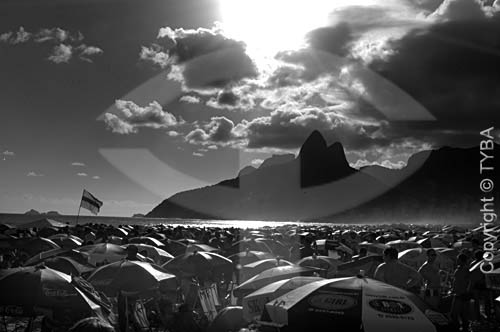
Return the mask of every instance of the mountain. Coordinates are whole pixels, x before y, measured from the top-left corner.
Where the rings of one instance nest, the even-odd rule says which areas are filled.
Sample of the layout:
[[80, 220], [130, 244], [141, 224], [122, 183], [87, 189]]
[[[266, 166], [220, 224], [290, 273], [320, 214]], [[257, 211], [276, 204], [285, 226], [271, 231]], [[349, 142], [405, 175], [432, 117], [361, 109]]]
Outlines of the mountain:
[[32, 209], [31, 209], [23, 214], [28, 215], [40, 215], [40, 212], [36, 210]]
[[390, 169], [379, 166], [368, 166], [358, 170], [351, 167], [347, 161], [342, 144], [337, 142], [329, 146], [319, 131], [314, 131], [305, 141], [296, 157], [292, 155], [282, 157], [274, 156], [263, 162], [259, 168], [246, 167], [234, 178], [225, 180], [214, 185], [178, 193], [165, 200], [148, 213], [146, 217], [216, 219], [270, 220], [316, 220], [338, 222], [399, 222], [443, 219], [448, 220], [479, 218], [480, 201], [478, 164], [480, 159], [478, 149], [442, 148], [438, 150], [420, 152], [410, 158], [406, 167], [402, 169]]

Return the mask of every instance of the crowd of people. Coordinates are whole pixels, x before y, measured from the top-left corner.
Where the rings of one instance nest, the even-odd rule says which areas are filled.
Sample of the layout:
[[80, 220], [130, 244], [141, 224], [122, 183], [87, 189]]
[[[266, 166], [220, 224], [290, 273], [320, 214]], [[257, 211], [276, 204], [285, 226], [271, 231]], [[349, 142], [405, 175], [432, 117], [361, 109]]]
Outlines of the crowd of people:
[[[57, 322], [46, 317], [41, 327], [42, 331], [144, 331], [153, 329], [167, 331], [228, 331], [227, 325], [234, 331], [260, 328], [257, 322], [249, 322], [238, 316], [225, 322], [226, 329], [217, 329], [214, 324], [221, 321], [217, 315], [212, 315], [200, 299], [200, 290], [215, 287], [213, 302], [217, 311], [242, 304], [242, 298], [234, 295], [233, 291], [238, 285], [265, 270], [251, 270], [245, 265], [261, 258], [274, 259], [267, 268], [284, 265], [294, 265], [306, 258], [331, 257], [332, 267], [321, 266], [313, 275], [321, 277], [356, 275], [356, 268], [361, 267], [357, 272], [412, 293], [421, 298], [431, 308], [446, 315], [451, 321], [455, 331], [467, 331], [471, 321], [495, 321], [500, 324], [495, 298], [499, 289], [487, 284], [485, 274], [477, 267], [483, 259], [483, 236], [481, 231], [461, 227], [426, 225], [288, 225], [256, 229], [160, 225], [120, 225], [88, 224], [55, 228], [50, 226], [29, 229], [9, 226], [0, 227], [0, 288], [3, 276], [19, 267], [40, 264], [50, 265], [46, 259], [58, 256], [67, 257], [88, 268], [78, 272], [83, 279], [88, 278], [94, 270], [120, 260], [144, 262], [176, 277], [176, 287], [163, 287], [161, 283], [155, 291], [144, 294], [121, 292], [107, 296], [96, 286], [101, 296], [113, 309], [105, 316], [84, 318], [71, 326], [57, 326]], [[199, 255], [206, 251], [231, 259], [231, 268], [214, 266], [192, 266], [188, 269], [183, 269], [173, 262], [182, 256]], [[90, 259], [92, 254], [88, 248], [104, 243], [112, 244], [123, 248], [123, 252], [111, 254], [101, 253], [98, 259]], [[426, 258], [413, 265], [406, 263], [404, 254], [407, 243], [409, 248], [418, 248]], [[453, 268], [444, 270], [439, 257], [453, 261]], [[442, 246], [424, 243], [424, 239], [439, 239]], [[373, 272], [367, 271], [365, 261], [375, 263]], [[154, 255], [148, 247], [155, 247], [160, 254]], [[345, 265], [355, 267], [340, 273]], [[58, 252], [53, 255], [44, 252]], [[317, 245], [323, 240], [324, 245]], [[442, 254], [447, 249], [448, 255]]]

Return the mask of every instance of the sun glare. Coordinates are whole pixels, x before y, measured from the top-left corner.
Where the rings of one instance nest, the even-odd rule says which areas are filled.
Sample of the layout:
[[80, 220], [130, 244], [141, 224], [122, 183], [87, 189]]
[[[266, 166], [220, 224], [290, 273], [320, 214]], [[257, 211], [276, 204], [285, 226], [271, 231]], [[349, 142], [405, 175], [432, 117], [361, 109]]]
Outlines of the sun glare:
[[244, 41], [247, 45], [248, 51], [262, 55], [273, 56], [277, 51], [297, 49], [304, 43], [304, 38], [307, 32], [327, 24], [329, 12], [340, 5], [345, 5], [349, 0], [334, 1], [330, 0], [314, 0], [310, 1], [298, 0], [220, 0], [220, 5], [222, 17], [222, 28], [228, 37]]

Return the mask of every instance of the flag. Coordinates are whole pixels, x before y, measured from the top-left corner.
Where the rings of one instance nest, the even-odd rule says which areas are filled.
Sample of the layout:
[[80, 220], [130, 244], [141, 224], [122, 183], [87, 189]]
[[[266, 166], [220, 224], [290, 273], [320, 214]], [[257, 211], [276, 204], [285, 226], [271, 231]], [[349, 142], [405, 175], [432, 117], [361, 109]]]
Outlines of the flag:
[[101, 206], [103, 205], [103, 202], [98, 199], [89, 192], [85, 190], [84, 189], [82, 196], [80, 207], [82, 207], [90, 211], [94, 214], [97, 215]]

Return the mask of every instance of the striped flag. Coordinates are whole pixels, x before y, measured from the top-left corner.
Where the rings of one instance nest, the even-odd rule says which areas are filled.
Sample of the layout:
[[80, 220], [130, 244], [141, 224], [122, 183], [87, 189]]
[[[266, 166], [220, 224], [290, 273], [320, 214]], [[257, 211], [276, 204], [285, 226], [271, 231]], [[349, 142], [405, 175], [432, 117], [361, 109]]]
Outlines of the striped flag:
[[103, 205], [103, 202], [98, 199], [89, 192], [84, 189], [82, 196], [80, 207], [82, 207], [90, 211], [94, 214], [97, 215], [101, 206]]

